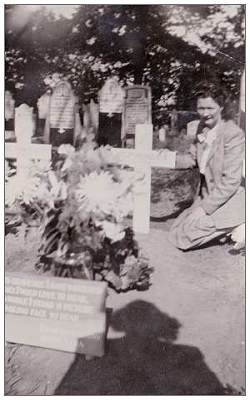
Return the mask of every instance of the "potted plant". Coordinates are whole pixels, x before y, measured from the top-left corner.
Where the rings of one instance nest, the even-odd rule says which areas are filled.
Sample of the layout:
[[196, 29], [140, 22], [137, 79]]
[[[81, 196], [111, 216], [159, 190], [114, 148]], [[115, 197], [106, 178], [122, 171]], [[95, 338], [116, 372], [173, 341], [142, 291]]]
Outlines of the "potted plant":
[[39, 261], [35, 267], [43, 271], [51, 270], [55, 275], [64, 276], [72, 276], [77, 278], [106, 280], [118, 291], [123, 291], [134, 288], [139, 289], [144, 289], [148, 288], [152, 271], [146, 259], [141, 256], [133, 231], [125, 222], [127, 217], [132, 210], [133, 204], [132, 192], [134, 181], [133, 173], [126, 168], [122, 168], [110, 160], [110, 151], [106, 147], [96, 148], [94, 143], [85, 143], [79, 150], [69, 145], [61, 145], [53, 155], [52, 162], [49, 166], [43, 166], [33, 163], [25, 182], [17, 182], [15, 176], [8, 177], [6, 187], [6, 199], [8, 207], [15, 205], [19, 211], [19, 215], [29, 231], [30, 226], [35, 223], [41, 227], [41, 243], [39, 251]]

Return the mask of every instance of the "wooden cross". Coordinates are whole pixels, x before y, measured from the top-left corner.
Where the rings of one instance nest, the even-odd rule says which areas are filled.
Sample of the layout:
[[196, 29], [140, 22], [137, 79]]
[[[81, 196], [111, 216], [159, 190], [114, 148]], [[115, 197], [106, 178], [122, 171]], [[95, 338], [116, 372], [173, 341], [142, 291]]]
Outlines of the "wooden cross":
[[151, 167], [166, 168], [175, 168], [175, 152], [169, 151], [166, 148], [163, 153], [152, 149], [153, 135], [153, 128], [152, 124], [141, 124], [136, 125], [135, 144], [135, 149], [126, 149], [114, 148], [110, 149], [111, 153], [115, 155], [115, 161], [118, 161], [120, 164], [134, 167], [135, 173], [138, 177], [143, 175], [144, 177], [143, 181], [139, 180], [136, 184], [134, 190], [133, 224], [134, 231], [138, 233], [149, 233], [150, 227], [150, 208], [151, 186]]

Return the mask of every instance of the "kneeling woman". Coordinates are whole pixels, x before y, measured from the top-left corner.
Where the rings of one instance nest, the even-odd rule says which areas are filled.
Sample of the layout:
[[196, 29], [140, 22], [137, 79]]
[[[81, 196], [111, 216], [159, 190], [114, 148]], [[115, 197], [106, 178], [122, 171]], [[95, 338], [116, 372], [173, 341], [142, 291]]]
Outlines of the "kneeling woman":
[[236, 227], [245, 222], [245, 191], [241, 185], [242, 179], [242, 170], [244, 155], [244, 133], [231, 119], [227, 119], [223, 114], [227, 94], [214, 85], [205, 83], [200, 89], [197, 95], [197, 109], [200, 119], [188, 124], [187, 134], [194, 136], [194, 141], [187, 156], [177, 158], [176, 168], [182, 168], [185, 160], [185, 167], [192, 166], [197, 163], [200, 173], [200, 182], [199, 195], [191, 207], [185, 210], [177, 219], [171, 227], [169, 238], [172, 243], [177, 247], [184, 250], [196, 248], [218, 237], [228, 234]]

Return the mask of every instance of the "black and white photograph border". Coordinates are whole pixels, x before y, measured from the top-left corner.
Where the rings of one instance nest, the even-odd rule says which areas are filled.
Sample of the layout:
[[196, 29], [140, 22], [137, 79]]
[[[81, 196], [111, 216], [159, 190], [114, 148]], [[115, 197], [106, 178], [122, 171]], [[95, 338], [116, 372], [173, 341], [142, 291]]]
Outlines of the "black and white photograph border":
[[184, 4], [155, 2], [67, 4], [25, 4], [18, 1], [1, 6], [3, 26], [3, 111], [4, 115], [3, 170], [3, 273], [1, 283], [4, 341], [1, 347], [3, 363], [1, 394], [9, 396], [57, 395], [138, 396], [247, 395], [247, 330], [246, 205], [246, 162], [245, 133], [247, 129], [246, 105], [247, 53], [245, 34], [247, 16], [245, 3], [216, 2]]

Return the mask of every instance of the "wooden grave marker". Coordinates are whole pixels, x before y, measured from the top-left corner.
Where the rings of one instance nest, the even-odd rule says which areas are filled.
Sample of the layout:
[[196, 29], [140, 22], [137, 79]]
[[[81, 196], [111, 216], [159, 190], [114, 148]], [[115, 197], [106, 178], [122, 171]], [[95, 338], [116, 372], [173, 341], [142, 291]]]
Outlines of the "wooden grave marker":
[[121, 148], [123, 149], [113, 148], [109, 148], [111, 162], [113, 162], [133, 167], [138, 178], [143, 177], [143, 180], [139, 178], [134, 188], [133, 226], [134, 232], [148, 234], [150, 229], [150, 209], [151, 187], [151, 171], [152, 167], [161, 168], [175, 168], [175, 152], [166, 149], [160, 152], [152, 149], [153, 135], [153, 128], [152, 124], [142, 124], [136, 125], [135, 144], [135, 149], [131, 149]]

